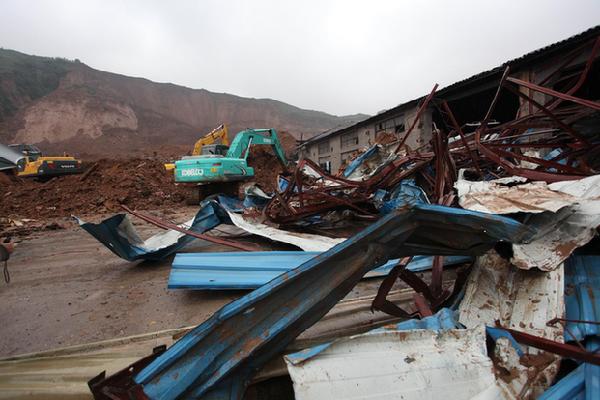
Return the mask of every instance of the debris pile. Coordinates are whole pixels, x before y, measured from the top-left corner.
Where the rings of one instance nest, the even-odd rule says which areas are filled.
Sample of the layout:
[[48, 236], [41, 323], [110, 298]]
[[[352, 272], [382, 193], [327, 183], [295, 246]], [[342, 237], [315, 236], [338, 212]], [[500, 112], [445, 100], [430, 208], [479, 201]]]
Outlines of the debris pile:
[[[281, 175], [265, 161], [258, 171], [269, 184], [247, 186], [241, 198], [222, 195], [207, 197], [194, 217], [179, 225], [124, 207], [127, 212], [168, 231], [142, 241], [125, 213], [94, 224], [78, 219], [80, 225], [115, 254], [125, 260], [160, 259], [177, 252], [195, 237], [235, 248], [237, 252], [176, 254], [168, 284], [172, 290], [253, 290], [225, 306], [170, 346], [147, 351], [147, 356], [107, 378], [104, 371], [87, 383], [96, 399], [242, 398], [248, 386], [268, 377], [289, 375], [297, 399], [393, 398], [416, 399], [442, 397], [468, 399], [600, 398], [600, 313], [598, 228], [600, 224], [600, 103], [575, 96], [600, 48], [598, 37], [585, 67], [562, 92], [511, 77], [507, 67], [486, 114], [479, 123], [460, 126], [447, 102], [436, 98], [437, 85], [422, 101], [410, 126], [399, 140], [384, 140], [356, 155], [338, 176], [331, 175], [309, 159], [300, 160], [289, 174]], [[217, 226], [225, 224], [246, 234], [295, 247], [295, 251], [271, 252], [230, 237], [213, 237]], [[343, 300], [362, 279], [379, 279], [378, 291], [366, 300], [373, 316], [369, 319]], [[413, 150], [404, 146], [428, 106], [434, 110], [432, 139], [425, 147]], [[504, 89], [522, 99], [515, 119], [492, 126], [489, 121]], [[400, 281], [406, 290], [401, 296], [393, 290]], [[543, 104], [532, 92], [545, 95]], [[341, 313], [353, 321], [336, 319]]]
[[[211, 225], [232, 224], [251, 234], [294, 245], [305, 253], [196, 253], [176, 256], [168, 286], [174, 289], [256, 289], [228, 305], [169, 348], [144, 360], [147, 365], [134, 374], [120, 373], [110, 378], [98, 377], [90, 387], [95, 395], [142, 392], [150, 398], [205, 397], [218, 396], [240, 398], [256, 371], [264, 370], [270, 360], [284, 358], [297, 397], [306, 399], [391, 396], [416, 399], [424, 397], [533, 399], [562, 385], [561, 375], [582, 373], [571, 364], [561, 367], [561, 360], [570, 359], [592, 369], [599, 366], [597, 326], [599, 316], [586, 310], [600, 309], [597, 298], [572, 296], [595, 279], [581, 265], [600, 267], [600, 255], [594, 243], [600, 223], [600, 172], [597, 154], [600, 137], [600, 103], [573, 97], [573, 90], [560, 93], [510, 77], [507, 68], [485, 118], [470, 132], [458, 125], [447, 102], [435, 98], [436, 86], [422, 102], [402, 140], [381, 142], [359, 154], [335, 177], [305, 158], [286, 176], [269, 176], [275, 186], [247, 188], [243, 199], [220, 196], [204, 201], [195, 220], [212, 221], [201, 229], [209, 235]], [[402, 323], [382, 327], [375, 319], [352, 336], [338, 334], [298, 351], [297, 339], [336, 305], [363, 277], [384, 276], [370, 309]], [[424, 110], [431, 105], [445, 123], [436, 124], [430, 144], [412, 151], [404, 145]], [[502, 89], [518, 93], [524, 102], [516, 120], [491, 127], [488, 122]], [[411, 301], [396, 302], [391, 290], [399, 280], [413, 290]], [[521, 86], [550, 96], [544, 106], [525, 94]], [[147, 248], [141, 258], [155, 257], [157, 251]], [[347, 228], [342, 238], [334, 234], [341, 224]], [[539, 110], [527, 114], [523, 111], [529, 103]], [[427, 279], [414, 272], [431, 269]], [[581, 247], [599, 256], [581, 255]], [[446, 280], [448, 270], [453, 269], [453, 280]], [[591, 381], [589, 391], [598, 390]]]

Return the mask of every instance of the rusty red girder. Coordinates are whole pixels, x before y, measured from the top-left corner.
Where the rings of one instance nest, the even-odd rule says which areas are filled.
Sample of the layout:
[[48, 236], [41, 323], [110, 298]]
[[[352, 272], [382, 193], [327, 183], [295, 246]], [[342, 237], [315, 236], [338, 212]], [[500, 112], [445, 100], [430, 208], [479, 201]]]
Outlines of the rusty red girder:
[[576, 346], [550, 340], [542, 337], [536, 336], [523, 332], [499, 326], [498, 327], [510, 333], [517, 342], [539, 349], [547, 351], [551, 353], [596, 365], [600, 365], [600, 353], [589, 352]]
[[[281, 193], [277, 193], [269, 202], [265, 208], [265, 215], [275, 223], [290, 223], [309, 216], [333, 210], [341, 207], [352, 209], [365, 217], [374, 217], [375, 213], [370, 209], [368, 204], [369, 194], [364, 191], [362, 183], [330, 175], [309, 159], [303, 159], [298, 164], [286, 189]], [[303, 172], [305, 167], [310, 168], [319, 178], [307, 178]], [[314, 180], [309, 185], [305, 180]]]
[[558, 98], [558, 99], [570, 101], [593, 109], [599, 111], [600, 111], [600, 103], [590, 100], [584, 99], [577, 97], [564, 93], [559, 92], [549, 88], [537, 85], [533, 83], [521, 80], [516, 78], [508, 77], [507, 80], [521, 86]]
[[443, 111], [448, 117], [450, 121], [451, 125], [455, 132], [459, 134], [461, 141], [469, 156], [474, 166], [478, 172], [482, 175], [482, 171], [479, 166], [478, 159], [476, 154], [470, 146], [462, 130], [448, 104], [444, 99], [441, 104]]
[[[265, 215], [272, 221], [278, 223], [290, 223], [306, 217], [341, 208], [352, 209], [364, 218], [378, 218], [370, 200], [374, 192], [379, 189], [391, 189], [402, 180], [429, 164], [433, 156], [432, 152], [425, 154], [413, 154], [401, 157], [391, 162], [375, 175], [364, 181], [353, 181], [337, 176], [330, 175], [311, 160], [307, 159], [300, 160], [286, 189], [281, 193], [276, 193], [265, 208]], [[302, 172], [305, 167], [309, 168], [319, 177], [308, 177]]]
[[[594, 173], [587, 164], [585, 156], [597, 147], [572, 127], [572, 123], [589, 113], [580, 108], [586, 108], [590, 111], [600, 110], [600, 103], [578, 98], [508, 76], [509, 68], [504, 71], [495, 95], [483, 120], [472, 137], [478, 151], [482, 156], [500, 167], [509, 174], [523, 176], [533, 180], [542, 180], [548, 182], [575, 180]], [[498, 100], [501, 89], [506, 88], [510, 91], [538, 109], [536, 113], [525, 116], [493, 128], [487, 127], [487, 122], [491, 116]], [[571, 108], [564, 110], [551, 110], [516, 88], [510, 86], [510, 82], [576, 103], [578, 108]], [[539, 157], [523, 154], [522, 149], [534, 148], [560, 149], [560, 155], [549, 160]], [[537, 128], [547, 129], [543, 135], [538, 135], [535, 139], [529, 130]], [[524, 168], [518, 161], [526, 161], [538, 166], [534, 168]], [[468, 153], [469, 149], [468, 143], [463, 143], [463, 150]], [[486, 138], [493, 134], [498, 134], [497, 138], [490, 140]], [[453, 148], [453, 153], [461, 151], [456, 144]], [[566, 163], [560, 163], [560, 161], [565, 159]], [[549, 133], [548, 128], [555, 130]]]
[[[461, 168], [475, 168], [481, 176], [486, 176], [482, 172], [496, 176], [501, 176], [506, 174], [523, 176], [533, 180], [552, 182], [577, 179], [597, 173], [598, 162], [594, 162], [600, 151], [597, 136], [593, 138], [578, 131], [574, 124], [600, 110], [600, 102], [576, 97], [575, 93], [581, 88], [600, 52], [600, 36], [568, 53], [556, 69], [542, 80], [540, 84], [528, 82], [509, 76], [510, 69], [505, 69], [493, 99], [479, 127], [472, 134], [465, 134], [460, 126], [453, 117], [450, 107], [442, 102], [440, 112], [447, 117], [453, 130], [449, 135], [460, 137], [460, 141], [456, 141], [449, 146], [451, 156]], [[500, 91], [506, 89], [520, 98], [523, 105], [528, 104], [530, 113], [523, 115], [518, 114], [514, 120], [492, 127], [488, 123], [500, 98]], [[558, 76], [565, 77], [564, 71], [584, 52], [591, 48], [583, 69], [571, 74], [571, 87], [562, 91], [545, 86]], [[553, 98], [544, 104], [531, 96], [532, 91], [542, 93]], [[549, 159], [543, 158], [551, 150], [559, 150], [560, 154]], [[539, 156], [526, 150], [540, 150]], [[523, 161], [531, 162], [534, 166], [524, 166]], [[560, 104], [568, 100], [572, 105]]]
[[398, 153], [412, 132], [418, 121], [419, 121], [422, 114], [427, 107], [429, 103], [432, 99], [439, 85], [436, 83], [431, 91], [420, 106], [409, 128], [404, 136], [401, 141], [396, 148], [394, 152]]

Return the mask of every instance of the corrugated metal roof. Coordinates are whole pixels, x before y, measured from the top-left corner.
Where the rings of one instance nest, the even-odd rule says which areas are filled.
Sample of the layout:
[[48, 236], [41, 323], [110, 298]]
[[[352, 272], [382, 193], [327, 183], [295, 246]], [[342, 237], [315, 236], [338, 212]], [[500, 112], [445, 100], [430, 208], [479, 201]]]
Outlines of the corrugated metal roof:
[[[571, 256], [565, 263], [565, 295], [566, 319], [576, 320], [600, 322], [600, 256]], [[582, 340], [587, 336], [600, 335], [600, 325], [580, 323], [567, 323], [565, 331], [565, 341]]]
[[[279, 275], [297, 267], [322, 253], [318, 252], [288, 251], [272, 251], [270, 252], [229, 252], [207, 253], [181, 253], [177, 254], [172, 264], [168, 285], [169, 289], [189, 289], [218, 290], [255, 289], [270, 281]], [[406, 267], [410, 270], [416, 272], [431, 268], [433, 257], [427, 256], [415, 256], [411, 263]], [[385, 265], [368, 272], [364, 277], [368, 278], [387, 275], [392, 268], [397, 264], [398, 260], [388, 261]], [[444, 258], [444, 265], [452, 265], [471, 261], [472, 257], [464, 256], [449, 256]]]
[[136, 375], [134, 380], [149, 398], [171, 399], [209, 395], [238, 396], [255, 371], [286, 348], [297, 336], [324, 316], [336, 303], [350, 292], [366, 272], [389, 260], [409, 255], [480, 255], [500, 241], [525, 241], [533, 232], [525, 226], [509, 218], [434, 205], [420, 205], [404, 208], [386, 215], [349, 239], [291, 271], [280, 275], [268, 283], [225, 306], [182, 338]]
[[[504, 69], [509, 65], [513, 69], [541, 58], [546, 57], [563, 50], [567, 47], [570, 48], [575, 47], [600, 34], [600, 24], [585, 31], [549, 45], [535, 50], [516, 58], [510, 60], [492, 69], [478, 73], [465, 79], [458, 81], [436, 92], [436, 97], [442, 97], [451, 95], [456, 91], [464, 89], [467, 86], [476, 84], [483, 80], [495, 79], [499, 80]], [[304, 145], [313, 143], [327, 137], [342, 133], [387, 117], [395, 114], [402, 109], [410, 107], [415, 105], [426, 97], [423, 96], [398, 105], [383, 112], [347, 127], [330, 132], [325, 135], [321, 134], [310, 139]]]
[[594, 175], [579, 180], [556, 182], [549, 185], [544, 182], [535, 182], [517, 185], [510, 185], [522, 179], [517, 177], [509, 177], [486, 182], [471, 182], [459, 179], [455, 186], [458, 190], [459, 204], [466, 209], [497, 214], [527, 213], [532, 214], [527, 220], [527, 224], [540, 232], [528, 243], [514, 245], [511, 263], [515, 266], [522, 269], [538, 268], [544, 271], [552, 270], [562, 263], [577, 248], [589, 242], [596, 234], [596, 229], [600, 224], [600, 175]]
[[[518, 269], [494, 252], [478, 257], [464, 289], [465, 295], [459, 306], [459, 322], [468, 327], [474, 327], [483, 324], [490, 326], [496, 325], [496, 320], [502, 326], [526, 332], [533, 335], [556, 341], [562, 342], [563, 332], [562, 327], [547, 326], [547, 322], [564, 312], [564, 299], [563, 290], [564, 274], [562, 264], [555, 270], [548, 272]], [[536, 366], [536, 372], [533, 377], [529, 368], [519, 362], [518, 349], [513, 347], [508, 340], [497, 339], [495, 353], [499, 365], [505, 370], [512, 371], [510, 380], [502, 384], [504, 389], [510, 392], [517, 398], [533, 398], [547, 389], [548, 383], [553, 381], [560, 366], [560, 359], [546, 352], [545, 363]], [[532, 355], [539, 354], [538, 350], [519, 346], [524, 353]]]

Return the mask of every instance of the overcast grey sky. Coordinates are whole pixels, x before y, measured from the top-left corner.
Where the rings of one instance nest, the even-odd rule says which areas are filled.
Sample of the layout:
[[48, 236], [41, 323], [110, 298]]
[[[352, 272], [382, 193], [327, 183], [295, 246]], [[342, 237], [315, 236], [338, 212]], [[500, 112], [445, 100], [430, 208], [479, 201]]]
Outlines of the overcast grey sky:
[[0, 46], [32, 54], [76, 58], [97, 69], [248, 97], [277, 99], [304, 108], [320, 110], [335, 114], [374, 113], [427, 93], [437, 81], [442, 87], [535, 49], [565, 38], [600, 23], [600, 0], [404, 1], [279, 1], [275, 0], [179, 1], [64, 1], [60, 0], [44, 1], [0, 0]]

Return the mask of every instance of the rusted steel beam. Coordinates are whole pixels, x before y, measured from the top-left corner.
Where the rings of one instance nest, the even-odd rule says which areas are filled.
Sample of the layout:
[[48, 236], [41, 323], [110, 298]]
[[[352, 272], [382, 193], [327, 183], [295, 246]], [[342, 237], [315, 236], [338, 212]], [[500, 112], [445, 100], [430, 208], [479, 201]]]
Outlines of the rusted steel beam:
[[432, 292], [429, 286], [415, 273], [405, 268], [401, 268], [399, 271], [399, 278], [401, 279], [408, 285], [416, 291], [414, 292], [420, 293], [428, 300], [432, 303], [436, 302], [437, 298]]
[[88, 381], [88, 386], [95, 400], [115, 400], [126, 399], [149, 400], [149, 397], [143, 392], [143, 388], [139, 385], [133, 386], [128, 394], [124, 392], [123, 387], [133, 380], [133, 377], [166, 351], [166, 345], [156, 346], [152, 351], [152, 354], [142, 358], [132, 364], [128, 367], [117, 372], [113, 375], [107, 378], [104, 370], [98, 375]]
[[498, 327], [510, 333], [517, 342], [562, 356], [563, 357], [571, 358], [596, 365], [600, 365], [600, 353], [594, 353], [583, 350], [579, 347], [554, 341], [541, 337], [532, 335], [527, 333], [500, 326]]
[[[597, 55], [600, 50], [600, 35], [595, 41], [591, 52], [586, 63], [586, 65], [579, 78], [575, 85], [569, 89], [566, 93], [568, 95], [572, 95], [578, 91], [586, 80], [592, 65]], [[562, 99], [559, 98], [553, 102], [548, 106], [550, 109], [554, 109], [560, 104]]]
[[[412, 167], [404, 170], [391, 166], [391, 170], [383, 171], [374, 179], [366, 182], [370, 192], [377, 188], [384, 188], [382, 189], [390, 188], [396, 185], [397, 183], [430, 164], [432, 158], [423, 159], [419, 158]], [[409, 158], [406, 162], [412, 162]]]
[[479, 142], [479, 137], [477, 134], [477, 132], [481, 132], [486, 129], [489, 120], [494, 110], [498, 100], [499, 100], [499, 96], [505, 81], [508, 77], [508, 74], [510, 70], [510, 66], [507, 66], [504, 71], [495, 94], [485, 115], [483, 121], [482, 119], [481, 124], [476, 131], [475, 137], [477, 142]]
[[373, 301], [371, 307], [371, 311], [378, 310], [384, 312], [389, 315], [396, 316], [402, 318], [413, 318], [416, 313], [411, 313], [399, 307], [387, 299], [387, 295], [388, 295], [399, 276], [400, 271], [404, 269], [412, 259], [414, 257], [410, 256], [401, 259], [398, 263], [388, 274], [383, 280]]
[[223, 245], [245, 251], [258, 251], [259, 249], [255, 247], [216, 237], [206, 235], [183, 228], [173, 223], [162, 220], [156, 217], [135, 211], [124, 205], [120, 206], [127, 212], [141, 219], [158, 227], [169, 230], [174, 230], [185, 234], [217, 244]]
[[441, 135], [439, 131], [433, 133], [433, 144], [435, 156], [434, 160], [435, 168], [435, 177], [434, 196], [433, 201], [439, 204], [441, 199], [443, 198], [445, 186], [445, 178], [446, 170], [445, 165], [444, 146], [442, 140]]
[[476, 154], [473, 150], [468, 143], [464, 134], [462, 130], [448, 104], [444, 99], [441, 103], [444, 113], [447, 114], [453, 128], [459, 135], [463, 144], [467, 151], [477, 171], [482, 175], [482, 171], [478, 163]]
[[507, 158], [512, 158], [533, 163], [549, 168], [556, 168], [554, 169], [565, 171], [565, 173], [584, 176], [587, 174], [581, 172], [579, 169], [571, 167], [570, 166], [535, 157], [525, 156], [521, 154], [516, 153], [499, 149], [496, 149], [495, 152], [500, 156]]
[[518, 96], [536, 107], [551, 119], [561, 128], [568, 134], [579, 141], [585, 144], [589, 145], [590, 143], [588, 140], [577, 132], [571, 127], [564, 123], [557, 117], [547, 108], [542, 105], [538, 102], [516, 89], [510, 86], [506, 86], [507, 89]]
[[433, 313], [431, 309], [422, 295], [418, 293], [414, 293], [413, 296], [414, 302], [419, 314], [421, 318], [424, 318], [433, 315]]
[[442, 293], [443, 266], [443, 256], [435, 256], [433, 260], [432, 266], [431, 281], [430, 289], [432, 293], [435, 297], [439, 297]]
[[485, 156], [503, 168], [507, 172], [513, 175], [522, 176], [532, 180], [544, 181], [550, 183], [568, 180], [578, 180], [582, 178], [582, 175], [559, 174], [522, 168], [517, 166], [509, 161], [505, 160], [494, 152], [488, 149], [484, 146], [480, 146], [479, 149]]
[[412, 132], [420, 118], [423, 112], [427, 107], [429, 103], [432, 99], [439, 85], [436, 83], [432, 90], [422, 103], [417, 112], [414, 119], [406, 133], [396, 148], [394, 152], [397, 154], [405, 143], [407, 139]]
[[588, 107], [598, 111], [600, 111], [600, 103], [590, 100], [580, 98], [564, 93], [559, 92], [552, 89], [540, 86], [533, 83], [524, 81], [516, 78], [508, 77], [506, 80], [515, 84], [526, 87], [535, 91], [559, 98], [560, 99], [568, 101]]
[[[486, 158], [504, 169], [507, 173], [523, 176], [532, 179], [550, 182], [579, 179], [583, 176], [589, 175], [591, 170], [587, 168], [581, 157], [578, 167], [574, 167], [573, 150], [578, 150], [590, 145], [589, 141], [577, 132], [562, 120], [578, 113], [576, 109], [561, 110], [554, 112], [520, 91], [506, 84], [508, 82], [545, 91], [552, 90], [533, 84], [509, 77], [507, 68], [503, 75], [493, 100], [481, 124], [476, 130], [473, 138], [478, 151]], [[487, 123], [493, 112], [502, 87], [506, 87], [510, 91], [539, 109], [537, 113], [515, 119], [492, 129], [487, 127]], [[558, 159], [566, 159], [570, 161], [565, 164], [558, 163], [554, 160], [546, 160], [541, 158], [528, 156], [507, 150], [513, 148], [562, 148], [564, 154]], [[522, 139], [541, 134], [541, 132], [527, 133], [524, 128], [538, 128], [541, 127], [555, 127], [559, 129], [552, 139], [540, 138], [529, 143], [515, 143], [511, 146], [511, 140]], [[518, 160], [527, 161], [539, 165], [535, 170], [518, 166], [510, 160]], [[482, 135], [493, 133], [499, 133], [500, 137], [487, 141], [482, 140]], [[573, 98], [581, 101], [577, 104], [595, 103], [600, 108], [600, 104], [581, 99]], [[555, 92], [559, 96], [569, 96], [562, 93]], [[525, 122], [528, 126], [520, 127]], [[546, 134], [552, 132], [542, 132]]]
[[559, 317], [549, 320], [547, 323], [548, 326], [553, 326], [557, 323], [559, 322], [564, 323], [570, 323], [585, 324], [600, 325], [600, 321], [580, 320], [576, 319], [572, 319], [558, 318]]

